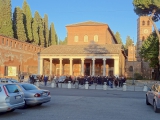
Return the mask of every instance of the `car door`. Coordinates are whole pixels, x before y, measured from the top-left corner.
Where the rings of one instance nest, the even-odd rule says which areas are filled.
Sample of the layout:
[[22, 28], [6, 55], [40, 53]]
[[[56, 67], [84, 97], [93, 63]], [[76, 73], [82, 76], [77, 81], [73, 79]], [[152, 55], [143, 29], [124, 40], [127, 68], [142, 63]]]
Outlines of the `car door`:
[[6, 84], [4, 87], [4, 88], [6, 92], [7, 96], [9, 96], [9, 98], [8, 98], [11, 105], [21, 103], [24, 101], [24, 97], [22, 91], [21, 93], [21, 89], [17, 86], [19, 85], [13, 84]]

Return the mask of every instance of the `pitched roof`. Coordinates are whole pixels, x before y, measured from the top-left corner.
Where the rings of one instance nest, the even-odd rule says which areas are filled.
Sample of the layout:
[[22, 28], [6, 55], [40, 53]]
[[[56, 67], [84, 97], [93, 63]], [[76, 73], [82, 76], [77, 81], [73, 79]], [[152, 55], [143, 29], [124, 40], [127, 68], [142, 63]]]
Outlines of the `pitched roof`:
[[85, 21], [87, 22], [83, 22], [74, 24], [66, 25], [69, 26], [97, 26], [102, 25], [106, 25], [108, 24], [98, 22], [90, 21]]
[[94, 44], [90, 44], [88, 45], [53, 45], [41, 51], [40, 54], [64, 54], [62, 55], [67, 54], [117, 54], [121, 52], [121, 46], [123, 45], [119, 44], [112, 44], [100, 45]]

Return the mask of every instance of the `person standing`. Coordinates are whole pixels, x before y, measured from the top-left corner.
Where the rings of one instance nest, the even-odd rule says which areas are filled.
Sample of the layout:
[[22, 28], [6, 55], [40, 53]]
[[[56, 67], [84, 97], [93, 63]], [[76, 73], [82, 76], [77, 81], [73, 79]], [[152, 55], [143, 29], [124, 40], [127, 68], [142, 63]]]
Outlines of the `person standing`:
[[46, 74], [44, 77], [44, 85], [46, 86], [47, 85], [48, 77]]

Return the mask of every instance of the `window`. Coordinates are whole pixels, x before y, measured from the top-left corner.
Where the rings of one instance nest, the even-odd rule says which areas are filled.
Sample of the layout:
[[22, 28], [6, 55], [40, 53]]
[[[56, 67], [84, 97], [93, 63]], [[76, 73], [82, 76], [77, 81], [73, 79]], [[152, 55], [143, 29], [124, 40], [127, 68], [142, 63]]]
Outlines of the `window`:
[[6, 45], [8, 46], [8, 38], [6, 41]]
[[142, 25], [145, 25], [145, 21], [142, 21]]
[[78, 36], [75, 36], [74, 38], [74, 42], [78, 42]]
[[147, 25], [150, 25], [150, 21], [147, 21]]
[[2, 38], [2, 44], [4, 44], [4, 38]]
[[12, 42], [11, 40], [10, 45], [12, 48]]
[[16, 49], [16, 44], [17, 44], [15, 41], [15, 47]]
[[37, 90], [40, 89], [35, 86], [31, 84], [25, 84], [21, 86], [26, 90]]
[[23, 48], [22, 47], [20, 43], [19, 45], [19, 49]]
[[86, 34], [84, 37], [84, 42], [88, 42], [88, 36]]
[[6, 85], [6, 87], [9, 93], [15, 93], [20, 92], [17, 85], [16, 85], [8, 84], [10, 85]]
[[27, 50], [27, 45], [25, 45], [25, 50]]
[[94, 42], [98, 42], [98, 35], [95, 35], [94, 38]]
[[146, 40], [145, 39], [144, 35], [142, 38], [142, 41]]

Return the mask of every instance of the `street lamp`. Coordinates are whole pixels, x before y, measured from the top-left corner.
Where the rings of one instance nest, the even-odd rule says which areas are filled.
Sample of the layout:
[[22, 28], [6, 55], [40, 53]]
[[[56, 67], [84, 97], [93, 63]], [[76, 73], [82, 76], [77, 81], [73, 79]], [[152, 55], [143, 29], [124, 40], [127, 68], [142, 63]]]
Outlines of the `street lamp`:
[[132, 48], [133, 60], [133, 66], [132, 67], [133, 69], [132, 74], [133, 72], [132, 78], [133, 76], [132, 85], [135, 85], [134, 78], [134, 52], [135, 54], [134, 49], [135, 51], [134, 47], [134, 43], [132, 43]]

